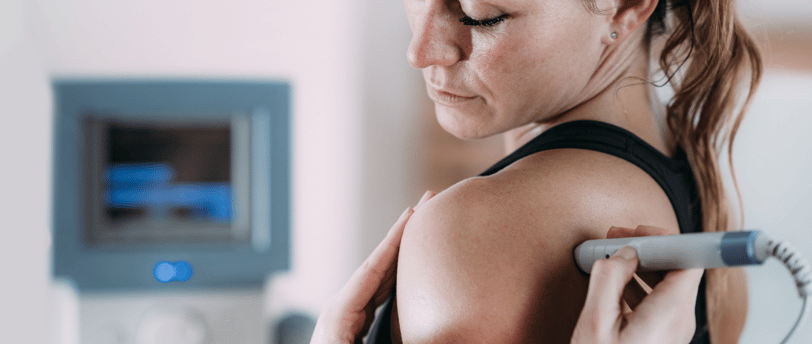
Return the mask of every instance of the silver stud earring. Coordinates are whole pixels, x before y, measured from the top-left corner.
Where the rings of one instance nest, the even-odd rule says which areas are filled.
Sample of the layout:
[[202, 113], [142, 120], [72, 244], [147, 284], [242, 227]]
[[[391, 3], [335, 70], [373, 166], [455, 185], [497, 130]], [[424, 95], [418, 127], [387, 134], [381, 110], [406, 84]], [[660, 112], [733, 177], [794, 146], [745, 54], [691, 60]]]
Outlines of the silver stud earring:
[[619, 35], [615, 32], [612, 32], [610, 35], [610, 36], [612, 39], [616, 39], [618, 36]]

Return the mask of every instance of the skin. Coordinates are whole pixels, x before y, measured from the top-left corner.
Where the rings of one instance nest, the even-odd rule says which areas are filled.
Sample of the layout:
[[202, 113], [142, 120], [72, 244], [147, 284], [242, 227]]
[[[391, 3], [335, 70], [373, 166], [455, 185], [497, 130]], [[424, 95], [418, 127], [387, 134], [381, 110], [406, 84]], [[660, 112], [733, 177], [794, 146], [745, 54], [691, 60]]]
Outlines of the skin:
[[[432, 198], [412, 215], [403, 234], [398, 261], [396, 305], [392, 320], [393, 338], [408, 343], [436, 343], [569, 342], [587, 294], [588, 278], [577, 270], [571, 255], [574, 247], [585, 240], [604, 237], [606, 223], [629, 227], [647, 223], [678, 234], [678, 225], [671, 204], [659, 185], [646, 173], [622, 159], [593, 151], [562, 149], [536, 153], [491, 176], [467, 179]], [[674, 148], [656, 115], [659, 110], [646, 84], [648, 59], [643, 43], [645, 23], [658, 2], [645, 0], [598, 0], [599, 15], [588, 10], [580, 0], [523, 1], [517, 0], [405, 0], [413, 37], [407, 55], [412, 66], [423, 70], [429, 96], [434, 100], [437, 117], [444, 129], [461, 138], [472, 139], [503, 133], [509, 152], [552, 125], [587, 118], [611, 123], [631, 131], [667, 156], [673, 156]], [[507, 14], [505, 20], [491, 27], [468, 27], [458, 21], [465, 15], [480, 20]]]

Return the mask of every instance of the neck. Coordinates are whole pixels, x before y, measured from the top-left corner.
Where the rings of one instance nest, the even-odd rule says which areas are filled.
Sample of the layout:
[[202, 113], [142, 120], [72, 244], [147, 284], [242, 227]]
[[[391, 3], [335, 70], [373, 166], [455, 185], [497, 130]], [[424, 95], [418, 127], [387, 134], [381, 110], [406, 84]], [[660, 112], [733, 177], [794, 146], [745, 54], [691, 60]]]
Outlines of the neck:
[[636, 54], [623, 56], [629, 58], [629, 67], [613, 77], [606, 87], [599, 91], [591, 98], [562, 113], [542, 122], [535, 122], [516, 128], [505, 133], [504, 137], [506, 151], [511, 152], [538, 135], [548, 128], [562, 123], [579, 120], [594, 120], [609, 123], [628, 130], [641, 138], [668, 156], [673, 156], [675, 147], [668, 139], [665, 122], [663, 105], [657, 98], [652, 88], [648, 83], [648, 58], [645, 52], [640, 48]]

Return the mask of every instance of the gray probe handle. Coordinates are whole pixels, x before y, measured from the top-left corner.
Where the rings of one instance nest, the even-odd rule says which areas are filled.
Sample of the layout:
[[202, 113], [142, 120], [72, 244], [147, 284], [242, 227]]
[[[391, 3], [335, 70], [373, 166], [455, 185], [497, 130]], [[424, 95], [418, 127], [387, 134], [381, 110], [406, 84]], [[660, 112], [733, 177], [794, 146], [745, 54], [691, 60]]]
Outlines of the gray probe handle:
[[611, 257], [616, 251], [625, 246], [631, 246], [636, 250], [639, 258], [638, 271], [652, 271], [697, 268], [705, 269], [722, 267], [761, 264], [768, 256], [768, 237], [759, 231], [734, 231], [728, 232], [693, 233], [676, 235], [635, 237], [608, 239], [589, 240], [576, 247], [574, 253], [575, 260], [579, 268], [586, 273], [590, 272], [595, 261]]

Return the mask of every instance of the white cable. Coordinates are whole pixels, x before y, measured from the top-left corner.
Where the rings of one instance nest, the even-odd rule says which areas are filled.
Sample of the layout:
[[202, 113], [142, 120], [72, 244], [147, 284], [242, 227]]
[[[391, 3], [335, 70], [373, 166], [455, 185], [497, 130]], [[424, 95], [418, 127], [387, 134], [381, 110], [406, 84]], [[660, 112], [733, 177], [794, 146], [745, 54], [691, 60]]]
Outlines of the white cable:
[[801, 311], [794, 325], [781, 342], [783, 344], [787, 343], [789, 339], [809, 312], [812, 304], [808, 302], [809, 295], [812, 295], [812, 265], [805, 259], [802, 256], [798, 250], [786, 242], [781, 242], [770, 239], [768, 240], [769, 255], [776, 258], [782, 262], [791, 272], [800, 296], [802, 299], [802, 306]]

